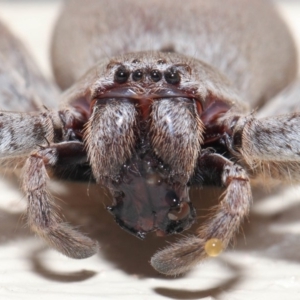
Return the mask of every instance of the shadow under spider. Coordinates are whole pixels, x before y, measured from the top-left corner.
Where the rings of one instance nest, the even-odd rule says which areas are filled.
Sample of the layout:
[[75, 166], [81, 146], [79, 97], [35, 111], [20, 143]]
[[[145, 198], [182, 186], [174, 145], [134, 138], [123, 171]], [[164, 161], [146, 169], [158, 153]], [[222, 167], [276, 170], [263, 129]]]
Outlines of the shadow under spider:
[[172, 299], [178, 299], [178, 300], [182, 299], [187, 300], [196, 299], [200, 299], [208, 297], [212, 297], [217, 300], [222, 294], [229, 290], [231, 290], [243, 279], [242, 268], [236, 265], [220, 259], [219, 261], [228, 269], [230, 269], [233, 274], [231, 278], [227, 279], [222, 282], [218, 283], [217, 287], [207, 288], [209, 289], [193, 290], [193, 291], [182, 288], [179, 289], [158, 287], [153, 290], [158, 294], [166, 297]]
[[[61, 211], [66, 217], [67, 221], [79, 227], [81, 231], [87, 233], [91, 237], [99, 241], [100, 247], [99, 256], [111, 262], [115, 267], [131, 275], [135, 275], [141, 278], [162, 278], [168, 280], [173, 279], [159, 274], [150, 266], [149, 261], [152, 255], [159, 249], [163, 248], [168, 243], [180, 238], [179, 235], [166, 238], [158, 238], [153, 234], [149, 234], [145, 241], [141, 241], [125, 232], [115, 223], [111, 215], [106, 211], [105, 206], [111, 204], [111, 200], [99, 186], [82, 183], [66, 182], [66, 192], [62, 195], [56, 194]], [[281, 239], [283, 234], [270, 231], [270, 224], [278, 221], [266, 216], [259, 216], [252, 212], [249, 218], [250, 224], [246, 220], [243, 229], [247, 243], [246, 246], [243, 233], [238, 235], [235, 251], [259, 251], [260, 255], [265, 255], [264, 250], [269, 244]], [[85, 280], [96, 275], [93, 271], [82, 271], [69, 273], [53, 272], [42, 264], [42, 250], [38, 250], [27, 256], [32, 260], [33, 270], [43, 277], [52, 280], [64, 282], [80, 281]], [[0, 210], [1, 225], [0, 230], [0, 236], [6, 236], [0, 240], [1, 245], [11, 240], [30, 237], [29, 230], [25, 226], [20, 213], [16, 214]], [[196, 223], [187, 233], [193, 233], [201, 223], [210, 207], [216, 204], [221, 191], [213, 189], [195, 190], [190, 194], [199, 216]], [[156, 293], [175, 299], [193, 299], [206, 296], [212, 293], [218, 294], [219, 289], [225, 290], [234, 286], [238, 281], [240, 274], [235, 268], [236, 274], [231, 279], [210, 290], [192, 292], [188, 291], [157, 288]], [[292, 241], [290, 247], [294, 250], [288, 253], [282, 252], [275, 253], [270, 257], [300, 262], [300, 253], [298, 243]], [[291, 214], [292, 218], [279, 219], [279, 223], [297, 221], [300, 213], [300, 204], [282, 211], [282, 215]], [[268, 236], [268, 240], [256, 234], [262, 227], [265, 231], [263, 236]], [[255, 198], [263, 197], [263, 195], [256, 194]], [[87, 188], [89, 193], [87, 197]]]
[[34, 272], [38, 273], [39, 275], [48, 280], [67, 283], [68, 282], [79, 282], [87, 280], [93, 277], [98, 273], [94, 271], [84, 270], [68, 272], [63, 272], [61, 271], [57, 272], [46, 267], [43, 262], [43, 253], [48, 249], [45, 247], [42, 248], [37, 250], [31, 253], [30, 257], [29, 257], [32, 263], [33, 268], [32, 268]]

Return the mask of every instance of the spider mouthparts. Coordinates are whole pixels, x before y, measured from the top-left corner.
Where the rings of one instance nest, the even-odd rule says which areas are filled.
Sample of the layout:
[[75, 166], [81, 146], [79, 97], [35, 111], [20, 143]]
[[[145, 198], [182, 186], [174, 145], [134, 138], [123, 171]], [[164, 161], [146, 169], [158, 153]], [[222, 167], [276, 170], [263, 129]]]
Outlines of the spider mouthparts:
[[[136, 230], [132, 227], [129, 226], [125, 224], [125, 222], [116, 216], [115, 216], [115, 220], [118, 225], [123, 229], [129, 233], [133, 235], [142, 240], [144, 240], [146, 236], [146, 232], [138, 230]], [[115, 215], [115, 214], [114, 209], [115, 211], [115, 206], [108, 206], [107, 209], [111, 214]]]
[[110, 183], [111, 191], [114, 196], [114, 201], [112, 206], [108, 206], [107, 209], [114, 217], [120, 227], [139, 238], [143, 240], [148, 232], [156, 231], [158, 237], [180, 232], [190, 227], [194, 221], [196, 213], [189, 199], [188, 192], [188, 186], [173, 181], [170, 177], [170, 170], [166, 167], [162, 167], [162, 163], [150, 152], [142, 155], [136, 154], [127, 162], [123, 166], [119, 176], [120, 180]]

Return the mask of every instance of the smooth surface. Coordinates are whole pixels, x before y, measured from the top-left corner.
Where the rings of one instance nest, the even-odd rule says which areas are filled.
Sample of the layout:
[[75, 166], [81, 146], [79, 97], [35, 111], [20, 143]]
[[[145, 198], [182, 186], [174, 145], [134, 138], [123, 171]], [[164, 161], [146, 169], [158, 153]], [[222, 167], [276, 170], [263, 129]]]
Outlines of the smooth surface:
[[[82, 226], [82, 230], [97, 238], [101, 246], [99, 254], [89, 259], [78, 261], [69, 259], [54, 251], [44, 248], [43, 243], [27, 230], [24, 219], [25, 202], [18, 188], [18, 179], [2, 173], [0, 184], [0, 299], [72, 299], [200, 299], [239, 300], [267, 299], [278, 300], [286, 299], [293, 300], [300, 299], [300, 244], [299, 240], [300, 230], [300, 188], [295, 187], [271, 193], [256, 193], [254, 206], [248, 222], [246, 222], [243, 231], [238, 237], [234, 249], [228, 250], [219, 257], [212, 259], [197, 267], [187, 275], [177, 278], [167, 278], [156, 273], [148, 263], [152, 254], [166, 243], [162, 238], [150, 237], [142, 242], [122, 231], [114, 222], [109, 214], [105, 211], [104, 204], [109, 204], [109, 199], [99, 196], [100, 188], [83, 184], [64, 184], [52, 182], [51, 187], [60, 201], [62, 210], [71, 222]], [[49, 76], [50, 72], [47, 50], [52, 26], [59, 8], [59, 2], [7, 2], [0, 2], [0, 17], [20, 36], [37, 59], [41, 67]], [[300, 1], [282, 2], [283, 13], [293, 24], [293, 31], [300, 42]], [[201, 203], [203, 197], [198, 208], [200, 213], [205, 209]]]

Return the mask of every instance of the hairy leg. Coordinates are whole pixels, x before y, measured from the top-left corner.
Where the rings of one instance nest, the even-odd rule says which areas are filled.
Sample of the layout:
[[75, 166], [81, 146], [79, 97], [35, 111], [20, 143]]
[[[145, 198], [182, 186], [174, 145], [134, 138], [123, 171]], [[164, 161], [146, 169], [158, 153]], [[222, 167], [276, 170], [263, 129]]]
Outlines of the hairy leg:
[[78, 142], [65, 142], [65, 143], [49, 145], [49, 146], [32, 153], [26, 162], [23, 172], [23, 189], [28, 202], [28, 223], [31, 229], [44, 239], [49, 245], [67, 256], [74, 258], [86, 258], [96, 253], [98, 246], [96, 242], [87, 237], [75, 230], [69, 225], [63, 222], [62, 218], [58, 214], [57, 209], [50, 193], [47, 188], [47, 182], [48, 178], [46, 166], [54, 166], [61, 161], [67, 162], [63, 159], [68, 155], [70, 164], [73, 160], [77, 162], [79, 157], [85, 158], [85, 153], [83, 144]]
[[299, 174], [300, 158], [300, 140], [299, 136], [300, 126], [300, 112], [262, 118], [260, 119], [253, 116], [240, 117], [234, 127], [230, 148], [234, 149], [236, 155], [240, 157], [241, 161], [244, 161], [249, 169], [256, 176], [261, 175], [275, 179], [279, 179], [282, 181], [289, 181], [299, 182], [300, 178]]
[[234, 236], [243, 220], [248, 214], [252, 198], [249, 180], [245, 172], [241, 166], [235, 164], [223, 157], [217, 154], [210, 154], [204, 153], [199, 160], [199, 170], [206, 170], [198, 176], [199, 181], [207, 183], [211, 180], [213, 182], [218, 181], [226, 190], [219, 205], [214, 208], [209, 218], [198, 231], [197, 235], [193, 236], [189, 236], [156, 253], [151, 259], [151, 263], [154, 268], [160, 272], [169, 275], [177, 275], [185, 272], [192, 268], [197, 263], [208, 257], [205, 248], [206, 242], [211, 239], [216, 238], [222, 242], [223, 248], [226, 248]]
[[44, 77], [38, 68], [33, 59], [19, 39], [12, 34], [8, 28], [0, 22], [0, 97], [0, 109], [7, 111], [16, 111], [20, 112], [39, 111], [44, 104], [50, 109], [55, 109], [58, 105], [58, 90], [56, 86]]
[[24, 113], [4, 112], [0, 110], [0, 158], [18, 156], [30, 153], [32, 150], [37, 149], [39, 144], [45, 144], [46, 141], [52, 142], [56, 139], [57, 131], [61, 130], [61, 122], [57, 113], [45, 110], [44, 112]]

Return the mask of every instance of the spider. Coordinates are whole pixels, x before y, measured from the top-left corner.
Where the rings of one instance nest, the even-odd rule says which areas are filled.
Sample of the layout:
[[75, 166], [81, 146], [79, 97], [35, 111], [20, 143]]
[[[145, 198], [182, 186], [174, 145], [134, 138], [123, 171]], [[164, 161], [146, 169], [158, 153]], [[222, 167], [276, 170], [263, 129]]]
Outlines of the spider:
[[[186, 237], [158, 252], [151, 259], [152, 266], [160, 272], [169, 275], [184, 273], [208, 256], [205, 247], [208, 241], [216, 239], [226, 248], [248, 214], [252, 201], [250, 179], [268, 177], [282, 181], [291, 180], [299, 181], [298, 171], [300, 146], [297, 136], [300, 120], [295, 97], [290, 96], [299, 88], [296, 77], [297, 61], [295, 46], [286, 26], [270, 3], [259, 0], [228, 0], [224, 8], [218, 0], [186, 0], [183, 7], [182, 1], [90, 0], [84, 3], [78, 0], [67, 0], [55, 29], [52, 47], [53, 67], [57, 82], [64, 91], [60, 97], [58, 110], [54, 100], [58, 98], [56, 88], [43, 78], [19, 41], [1, 24], [1, 73], [1, 101], [3, 110], [0, 114], [0, 154], [2, 158], [11, 159], [23, 165], [22, 186], [28, 203], [27, 216], [29, 226], [53, 248], [72, 258], [86, 258], [96, 253], [99, 244], [65, 223], [58, 213], [47, 187], [48, 171], [61, 177], [89, 180], [91, 175], [95, 183], [108, 187], [113, 200], [107, 208], [121, 228], [143, 240], [147, 233], [155, 231], [160, 236], [183, 232], [195, 222], [196, 212], [189, 198], [189, 188], [209, 185], [226, 188], [219, 204], [213, 208], [208, 219], [194, 235]], [[258, 117], [253, 109], [259, 109], [261, 116], [271, 110], [275, 116]], [[283, 112], [282, 99], [288, 99]], [[10, 112], [17, 108], [23, 112]]]

